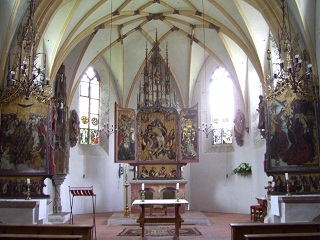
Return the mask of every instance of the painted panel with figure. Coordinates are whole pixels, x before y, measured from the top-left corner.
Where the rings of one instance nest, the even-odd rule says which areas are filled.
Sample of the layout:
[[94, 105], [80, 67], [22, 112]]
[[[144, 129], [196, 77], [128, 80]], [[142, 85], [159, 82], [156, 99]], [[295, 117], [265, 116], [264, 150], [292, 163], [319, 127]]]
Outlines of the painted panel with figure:
[[135, 137], [136, 133], [136, 117], [135, 113], [133, 109], [129, 109], [121, 108], [116, 102], [115, 107], [115, 113], [116, 111], [115, 118], [116, 116], [115, 123], [116, 128], [115, 137], [115, 141], [116, 145], [115, 150], [115, 162], [123, 163], [130, 162], [134, 162], [136, 159], [136, 141]]
[[278, 97], [268, 101], [267, 148], [267, 157], [266, 172], [270, 173], [275, 172], [284, 171], [288, 172], [297, 171], [301, 172], [308, 171], [319, 171], [319, 145], [318, 124], [316, 115], [317, 111], [317, 105], [315, 100], [304, 98], [295, 94], [294, 95], [290, 89]]
[[177, 161], [177, 148], [178, 136], [177, 132], [178, 120], [178, 114], [176, 110], [171, 108], [167, 108], [157, 107], [159, 108], [142, 109], [138, 112], [139, 150], [139, 161], [146, 162], [146, 161], [159, 162], [167, 161], [172, 162]]
[[50, 140], [48, 132], [48, 128], [49, 124], [48, 119], [48, 106], [38, 102], [36, 99], [32, 98], [25, 100], [23, 96], [18, 98], [7, 105], [1, 113], [1, 137], [0, 141], [1, 153], [1, 159], [0, 170], [2, 174], [19, 174], [30, 173], [34, 174], [45, 173], [50, 173], [49, 154]]
[[171, 165], [167, 164], [163, 165], [156, 164], [153, 164], [149, 165], [140, 165], [139, 167], [138, 178], [141, 179], [172, 179], [177, 178], [177, 165]]
[[181, 110], [180, 117], [181, 127], [180, 125], [181, 137], [181, 145], [180, 143], [181, 149], [180, 148], [181, 154], [181, 161], [188, 162], [199, 161], [198, 146], [198, 107], [197, 105], [189, 109], [185, 109]]

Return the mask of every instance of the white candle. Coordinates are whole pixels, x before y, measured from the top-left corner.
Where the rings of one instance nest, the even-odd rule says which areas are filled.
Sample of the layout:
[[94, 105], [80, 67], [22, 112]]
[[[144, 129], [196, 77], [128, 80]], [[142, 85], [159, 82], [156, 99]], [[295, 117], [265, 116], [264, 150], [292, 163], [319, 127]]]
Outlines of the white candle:
[[179, 183], [176, 183], [176, 189], [179, 190]]
[[30, 185], [30, 179], [28, 177], [26, 181], [28, 185], [29, 183]]
[[145, 185], [146, 184], [142, 183], [142, 190], [145, 190]]
[[285, 179], [288, 180], [289, 180], [289, 178], [288, 173], [285, 173]]

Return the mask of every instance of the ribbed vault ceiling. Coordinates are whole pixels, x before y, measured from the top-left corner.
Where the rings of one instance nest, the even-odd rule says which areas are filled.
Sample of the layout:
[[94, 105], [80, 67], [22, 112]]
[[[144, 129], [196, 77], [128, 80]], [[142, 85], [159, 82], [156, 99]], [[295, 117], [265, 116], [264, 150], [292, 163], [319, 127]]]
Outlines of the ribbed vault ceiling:
[[[270, 27], [271, 32], [276, 32], [281, 16], [280, 1], [274, 0], [169, 0], [66, 0], [62, 1], [50, 0], [38, 0], [35, 17], [43, 38], [41, 47], [47, 54], [47, 68], [51, 77], [55, 75], [61, 65], [69, 58], [75, 60], [72, 66], [68, 70], [71, 76], [68, 80], [69, 104], [72, 98], [81, 76], [87, 67], [103, 61], [107, 70], [111, 70], [112, 81], [116, 89], [119, 103], [124, 106], [129, 106], [131, 101], [135, 99], [146, 55], [150, 56], [150, 52], [157, 34], [161, 49], [161, 53], [164, 58], [168, 49], [169, 64], [182, 106], [187, 107], [192, 104], [193, 93], [200, 75], [209, 60], [213, 63], [206, 70], [209, 76], [212, 71], [211, 66], [218, 65], [225, 67], [230, 73], [239, 92], [243, 92], [243, 85], [238, 69], [249, 60], [252, 64], [261, 80], [264, 76], [265, 56]], [[12, 3], [7, 3], [12, 10], [11, 16], [7, 18], [9, 29], [8, 34], [2, 38], [3, 48], [2, 56], [5, 57], [10, 47], [10, 42], [14, 37], [14, 30], [27, 6], [27, 1], [12, 1]], [[0, 66], [4, 67], [6, 62], [2, 61]], [[294, 3], [290, 4], [295, 7]]]

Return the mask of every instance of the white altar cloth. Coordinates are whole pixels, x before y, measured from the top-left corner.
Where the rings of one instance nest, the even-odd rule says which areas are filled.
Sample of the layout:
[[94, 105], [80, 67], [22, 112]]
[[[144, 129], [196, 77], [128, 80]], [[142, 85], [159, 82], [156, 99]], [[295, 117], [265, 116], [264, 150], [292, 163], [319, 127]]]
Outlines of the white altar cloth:
[[0, 222], [4, 223], [31, 224], [36, 224], [40, 221], [46, 220], [47, 216], [47, 199], [34, 199], [30, 200], [18, 199], [0, 199]]
[[320, 214], [320, 195], [314, 195], [291, 195], [290, 196], [282, 195], [277, 196], [275, 195], [270, 197], [268, 201], [268, 208], [267, 221], [264, 222], [273, 223], [279, 223], [284, 222], [282, 223], [293, 222], [311, 222], [320, 217], [319, 212]]

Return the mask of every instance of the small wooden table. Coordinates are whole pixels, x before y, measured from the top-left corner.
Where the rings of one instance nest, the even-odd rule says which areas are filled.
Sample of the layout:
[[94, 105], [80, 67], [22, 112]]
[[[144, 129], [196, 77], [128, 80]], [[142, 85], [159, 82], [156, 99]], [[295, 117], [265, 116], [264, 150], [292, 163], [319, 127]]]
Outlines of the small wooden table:
[[[137, 220], [138, 224], [139, 222], [142, 229], [142, 238], [144, 237], [144, 233], [145, 223], [174, 223], [175, 225], [175, 237], [179, 237], [179, 230], [181, 227], [181, 223], [184, 222], [179, 212], [179, 209], [182, 204], [190, 204], [184, 199], [179, 199], [179, 202], [175, 199], [155, 199], [151, 200], [144, 200], [143, 202], [140, 200], [136, 200], [131, 204], [134, 205], [138, 205], [140, 206], [142, 210], [138, 219]], [[146, 218], [145, 215], [145, 206], [148, 205], [174, 205], [175, 209], [175, 214], [174, 218], [170, 217], [152, 218], [153, 217]]]
[[262, 222], [264, 222], [264, 219], [267, 214], [267, 199], [263, 197], [256, 197], [257, 201], [262, 208], [262, 215], [259, 220]]

